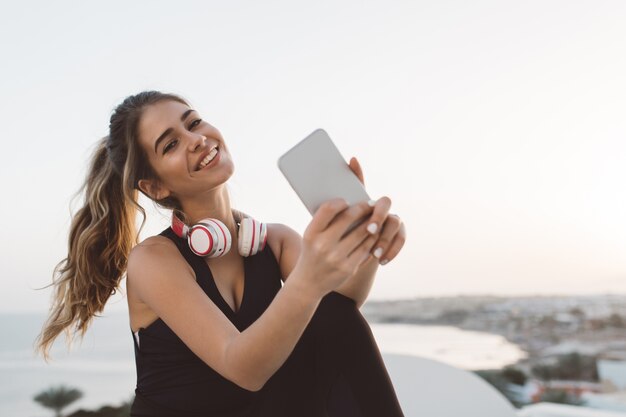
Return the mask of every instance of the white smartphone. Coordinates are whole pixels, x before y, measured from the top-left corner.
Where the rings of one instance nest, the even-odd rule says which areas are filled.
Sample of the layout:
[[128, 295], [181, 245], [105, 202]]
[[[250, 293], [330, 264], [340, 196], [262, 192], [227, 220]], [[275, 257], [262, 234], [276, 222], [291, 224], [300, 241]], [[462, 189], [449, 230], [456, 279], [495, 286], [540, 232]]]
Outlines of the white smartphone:
[[[336, 198], [343, 198], [351, 205], [363, 201], [369, 201], [370, 197], [361, 183], [328, 135], [323, 129], [317, 129], [290, 149], [278, 159], [278, 167], [310, 213], [314, 214], [323, 202]], [[351, 225], [346, 234], [363, 221], [363, 219]]]

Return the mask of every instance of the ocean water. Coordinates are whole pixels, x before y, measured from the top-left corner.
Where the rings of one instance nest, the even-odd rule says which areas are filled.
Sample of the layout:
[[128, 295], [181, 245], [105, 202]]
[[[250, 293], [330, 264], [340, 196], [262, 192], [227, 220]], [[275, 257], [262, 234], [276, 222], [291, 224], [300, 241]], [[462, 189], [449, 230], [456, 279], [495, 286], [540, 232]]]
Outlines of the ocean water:
[[64, 410], [64, 414], [79, 408], [97, 408], [105, 404], [116, 404], [129, 399], [132, 395], [136, 378], [132, 338], [126, 314], [118, 313], [97, 319], [79, 345], [78, 341], [69, 353], [62, 339], [56, 342], [51, 352], [52, 360], [48, 363], [34, 354], [33, 344], [46, 316], [42, 314], [0, 314], [0, 417], [41, 417], [54, 415], [51, 410], [44, 408], [32, 400], [36, 394], [50, 387], [62, 384], [79, 389], [83, 392], [83, 397]]
[[[81, 344], [76, 344], [69, 353], [62, 340], [56, 343], [51, 352], [53, 359], [49, 364], [33, 354], [33, 343], [45, 318], [43, 314], [0, 314], [0, 417], [41, 417], [53, 415], [51, 411], [42, 407], [33, 401], [33, 397], [42, 390], [61, 384], [80, 389], [85, 395], [63, 411], [67, 413], [79, 408], [95, 409], [105, 404], [118, 404], [131, 398], [135, 386], [136, 376], [132, 338], [126, 313], [112, 313], [96, 319]], [[382, 353], [405, 353], [435, 359], [465, 369], [499, 368], [515, 362], [525, 356], [523, 351], [499, 336], [483, 333], [465, 331], [450, 327], [434, 326], [417, 326], [402, 324], [372, 324], [371, 328]]]
[[503, 336], [479, 332], [461, 330], [457, 328], [445, 326], [420, 326], [405, 324], [371, 324], [372, 332], [382, 353], [407, 354], [433, 359], [465, 370], [494, 369], [499, 369], [514, 363], [527, 356], [525, 352], [518, 346], [509, 342]]

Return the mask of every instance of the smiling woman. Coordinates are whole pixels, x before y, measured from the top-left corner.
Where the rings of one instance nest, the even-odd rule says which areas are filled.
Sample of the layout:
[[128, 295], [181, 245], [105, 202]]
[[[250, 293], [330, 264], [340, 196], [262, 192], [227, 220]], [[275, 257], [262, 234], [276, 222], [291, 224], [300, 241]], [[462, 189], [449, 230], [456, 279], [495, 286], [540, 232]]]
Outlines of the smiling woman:
[[[49, 317], [36, 343], [46, 359], [51, 345], [62, 331], [84, 334], [94, 316], [102, 311], [109, 297], [118, 290], [125, 275], [131, 334], [135, 350], [137, 384], [131, 416], [391, 416], [403, 415], [369, 326], [357, 309], [368, 293], [379, 259], [371, 254], [381, 244], [390, 255], [401, 249], [405, 234], [397, 216], [387, 216], [390, 199], [348, 205], [344, 200], [331, 200], [321, 205], [302, 237], [286, 225], [263, 223], [231, 207], [226, 183], [234, 171], [234, 164], [222, 134], [179, 96], [151, 91], [129, 97], [115, 109], [110, 121], [110, 134], [98, 144], [85, 185], [85, 205], [74, 216], [70, 231], [68, 256], [55, 267], [55, 296]], [[172, 226], [139, 243], [135, 222], [136, 211], [146, 214], [137, 201], [138, 191], [172, 212]], [[343, 236], [349, 226], [363, 217], [371, 219]]]

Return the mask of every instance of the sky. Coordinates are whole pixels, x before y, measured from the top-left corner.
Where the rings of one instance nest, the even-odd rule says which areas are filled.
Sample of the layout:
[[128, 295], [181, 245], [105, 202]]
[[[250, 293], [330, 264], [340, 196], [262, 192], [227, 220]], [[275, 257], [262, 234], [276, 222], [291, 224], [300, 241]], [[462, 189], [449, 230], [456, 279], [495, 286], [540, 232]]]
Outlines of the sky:
[[[180, 94], [222, 132], [234, 158], [235, 172], [229, 183], [233, 206], [266, 223], [285, 223], [302, 234], [311, 217], [275, 165], [280, 155], [315, 129], [325, 128], [346, 160], [359, 158], [370, 197], [388, 196], [406, 228], [407, 240], [398, 257], [380, 268], [370, 294], [370, 300], [479, 294], [525, 295], [626, 293], [626, 76], [626, 3], [622, 1], [365, 1], [280, 1], [265, 1], [3, 2], [0, 6], [0, 120], [3, 129], [2, 218], [0, 311], [46, 311], [52, 289], [36, 290], [49, 284], [55, 264], [66, 256], [70, 216], [83, 200], [72, 198], [82, 184], [95, 142], [107, 133], [109, 114], [127, 96], [150, 88]], [[168, 227], [169, 214], [142, 199], [149, 215], [141, 240]], [[123, 292], [111, 298], [108, 309], [126, 309]]]

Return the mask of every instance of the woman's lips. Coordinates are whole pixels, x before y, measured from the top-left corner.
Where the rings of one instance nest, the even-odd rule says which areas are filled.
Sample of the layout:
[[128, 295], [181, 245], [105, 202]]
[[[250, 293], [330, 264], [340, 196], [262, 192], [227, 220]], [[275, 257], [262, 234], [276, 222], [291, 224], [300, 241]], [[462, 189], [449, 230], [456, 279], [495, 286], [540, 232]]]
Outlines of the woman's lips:
[[218, 162], [221, 157], [221, 152], [219, 148], [218, 147], [217, 152], [213, 159], [205, 166], [199, 170], [199, 171], [211, 168], [214, 165]]

